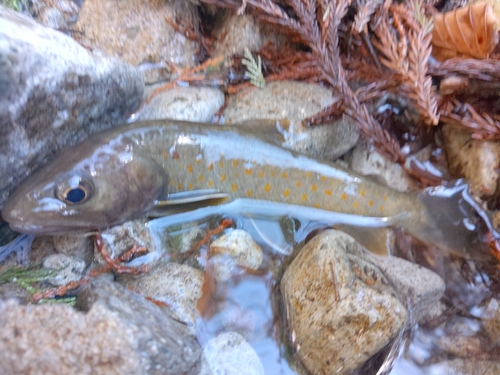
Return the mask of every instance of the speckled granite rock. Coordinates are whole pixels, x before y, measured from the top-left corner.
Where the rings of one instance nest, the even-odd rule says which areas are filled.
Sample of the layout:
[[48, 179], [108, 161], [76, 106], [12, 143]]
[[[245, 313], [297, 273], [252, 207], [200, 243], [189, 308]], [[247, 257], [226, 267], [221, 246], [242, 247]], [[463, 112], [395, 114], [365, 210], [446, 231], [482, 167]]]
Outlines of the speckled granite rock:
[[409, 314], [384, 275], [376, 266], [365, 260], [364, 251], [351, 237], [339, 231], [328, 230], [314, 237], [300, 252], [286, 271], [281, 282], [281, 288], [286, 308], [286, 315], [292, 342], [298, 356], [310, 373], [327, 373], [346, 374], [358, 367], [390, 342], [408, 322]]
[[195, 339], [187, 333], [182, 325], [171, 318], [168, 313], [143, 298], [110, 281], [100, 279], [92, 282], [82, 296], [88, 303], [88, 312], [82, 313], [66, 305], [19, 306], [15, 301], [0, 301], [0, 322], [3, 328], [0, 333], [0, 373], [13, 375], [22, 374], [39, 375], [90, 374], [94, 375], [173, 374], [191, 374], [196, 375], [200, 372], [201, 349]]
[[0, 206], [7, 197], [10, 190], [53, 154], [86, 138], [91, 134], [124, 122], [128, 113], [136, 109], [141, 101], [144, 85], [140, 73], [131, 67], [117, 60], [97, 57], [66, 35], [45, 27], [28, 18], [0, 6], [0, 175], [4, 176], [0, 183]]
[[194, 57], [197, 47], [197, 43], [189, 39], [184, 35], [174, 30], [167, 22], [165, 17], [187, 28], [194, 26], [198, 27], [197, 13], [193, 4], [182, 0], [165, 1], [161, 0], [130, 0], [126, 1], [110, 0], [86, 0], [81, 8], [78, 22], [75, 26], [74, 37], [84, 44], [108, 54], [122, 59], [133, 65], [138, 65], [144, 63], [156, 63], [166, 60], [177, 65], [186, 66], [195, 65], [196, 61]]

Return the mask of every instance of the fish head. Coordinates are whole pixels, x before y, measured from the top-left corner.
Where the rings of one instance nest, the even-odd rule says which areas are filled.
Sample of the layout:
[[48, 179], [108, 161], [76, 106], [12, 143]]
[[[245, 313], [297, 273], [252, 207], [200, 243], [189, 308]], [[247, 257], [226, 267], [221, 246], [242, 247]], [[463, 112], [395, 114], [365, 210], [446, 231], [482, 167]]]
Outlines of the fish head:
[[153, 207], [155, 201], [165, 190], [168, 185], [168, 177], [163, 169], [153, 159], [135, 152], [129, 143], [122, 141], [117, 144], [96, 145], [90, 140], [66, 150], [55, 159], [27, 178], [10, 196], [3, 206], [2, 213], [3, 219], [8, 222], [13, 230], [23, 233], [36, 234], [52, 234], [88, 232], [101, 229], [143, 216]]

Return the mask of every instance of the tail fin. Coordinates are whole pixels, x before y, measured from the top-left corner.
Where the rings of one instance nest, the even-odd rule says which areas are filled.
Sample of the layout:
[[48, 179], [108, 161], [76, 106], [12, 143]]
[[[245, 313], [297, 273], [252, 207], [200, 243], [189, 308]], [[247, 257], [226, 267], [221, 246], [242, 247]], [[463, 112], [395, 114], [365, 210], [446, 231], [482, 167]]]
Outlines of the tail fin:
[[427, 189], [417, 197], [423, 203], [426, 208], [429, 221], [424, 225], [417, 226], [412, 233], [419, 238], [432, 242], [449, 250], [463, 253], [477, 245], [477, 230], [482, 221], [495, 239], [500, 238], [500, 234], [494, 228], [492, 222], [492, 216], [483, 203], [477, 202], [469, 193], [467, 184], [462, 180], [458, 180], [450, 185]]

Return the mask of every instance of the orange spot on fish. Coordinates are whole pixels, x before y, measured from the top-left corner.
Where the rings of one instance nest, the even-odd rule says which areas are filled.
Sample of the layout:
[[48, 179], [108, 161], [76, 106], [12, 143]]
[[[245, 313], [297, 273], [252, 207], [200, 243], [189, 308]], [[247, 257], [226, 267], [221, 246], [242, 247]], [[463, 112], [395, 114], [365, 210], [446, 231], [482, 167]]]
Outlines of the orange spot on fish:
[[222, 160], [219, 161], [219, 166], [222, 167], [224, 167], [224, 161]]
[[235, 183], [234, 182], [231, 186], [232, 192], [236, 192], [238, 189], [238, 185]]
[[365, 190], [361, 190], [360, 193], [360, 194], [363, 198], [366, 194]]
[[182, 190], [182, 185], [183, 187], [182, 183], [179, 182], [177, 185], [177, 189], [180, 190]]
[[196, 159], [195, 162], [196, 164], [200, 164], [201, 160], [202, 159]]
[[306, 201], [307, 199], [307, 194], [302, 194], [301, 199], [303, 200], [301, 201]]
[[226, 179], [226, 174], [221, 174], [220, 177], [221, 182], [224, 182]]
[[368, 204], [370, 207], [373, 206], [374, 202], [371, 200], [367, 202], [369, 203]]
[[385, 201], [388, 199], [387, 195], [384, 195], [383, 198], [384, 202]]
[[301, 181], [297, 181], [296, 183], [296, 187], [300, 188], [302, 186], [302, 182]]
[[328, 196], [331, 196], [332, 195], [332, 191], [330, 190], [325, 190], [325, 194]]
[[165, 151], [164, 150], [163, 155], [164, 160], [166, 160], [168, 156], [167, 152]]
[[313, 192], [317, 191], [317, 187], [314, 183], [312, 186], [311, 184], [311, 189]]
[[246, 197], [251, 197], [253, 195], [253, 191], [250, 189], [249, 189], [246, 194], [248, 196]]
[[252, 174], [252, 170], [250, 169], [245, 169], [245, 174], [247, 175], [251, 175]]
[[271, 188], [271, 186], [269, 183], [264, 186], [264, 191], [266, 192], [270, 192]]
[[282, 174], [282, 178], [287, 178], [288, 176], [286, 172], [283, 172]]
[[187, 169], [188, 173], [192, 173], [193, 172], [193, 168], [192, 165], [188, 165]]
[[174, 186], [174, 182], [172, 179], [169, 184], [170, 186]]
[[204, 178], [203, 175], [200, 174], [198, 178], [200, 182], [203, 182]]
[[306, 178], [310, 178], [311, 176], [311, 172], [307, 172], [306, 174]]
[[233, 160], [232, 163], [233, 167], [234, 167], [238, 166], [238, 162], [239, 164], [238, 160]]
[[271, 177], [276, 177], [277, 174], [276, 171], [272, 171], [271, 175], [273, 176]]
[[194, 184], [190, 183], [188, 185], [188, 190], [192, 190], [193, 189], [193, 185]]
[[359, 206], [359, 202], [354, 202], [353, 204], [353, 208], [357, 208]]
[[314, 206], [316, 208], [320, 208], [320, 204], [319, 203], [315, 203]]
[[213, 187], [214, 184], [212, 179], [209, 179], [208, 181], [208, 185], [209, 187]]
[[213, 163], [210, 163], [208, 167], [208, 170], [211, 171], [213, 170]]
[[379, 210], [382, 211], [384, 210], [384, 206], [379, 206]]
[[283, 193], [284, 197], [288, 197], [290, 195], [290, 191], [289, 189], [285, 189]]
[[324, 181], [326, 181], [327, 177], [326, 179], [326, 176], [321, 176], [321, 180]]
[[341, 196], [342, 201], [343, 200], [347, 200], [348, 197], [347, 194], [343, 193]]
[[258, 173], [258, 177], [261, 178], [265, 177], [264, 176], [264, 171], [259, 171]]

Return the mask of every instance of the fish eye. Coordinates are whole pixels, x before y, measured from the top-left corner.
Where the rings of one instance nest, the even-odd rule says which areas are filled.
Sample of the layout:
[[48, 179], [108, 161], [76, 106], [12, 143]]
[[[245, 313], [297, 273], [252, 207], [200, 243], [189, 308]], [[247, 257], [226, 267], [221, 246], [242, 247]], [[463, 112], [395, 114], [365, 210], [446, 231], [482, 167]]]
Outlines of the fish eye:
[[56, 191], [57, 198], [66, 203], [71, 205], [76, 204], [80, 204], [85, 202], [92, 196], [94, 189], [92, 182], [88, 179], [84, 177], [80, 176], [72, 176], [69, 178], [65, 179], [63, 183], [59, 184]]

